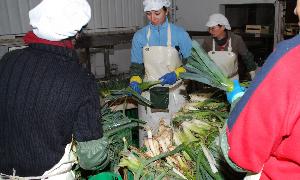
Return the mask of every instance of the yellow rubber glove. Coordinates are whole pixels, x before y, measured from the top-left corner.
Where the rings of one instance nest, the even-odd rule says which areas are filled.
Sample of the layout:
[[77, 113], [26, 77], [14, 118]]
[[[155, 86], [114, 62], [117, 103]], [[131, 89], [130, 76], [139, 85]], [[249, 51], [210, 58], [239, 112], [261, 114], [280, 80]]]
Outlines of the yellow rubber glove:
[[181, 66], [182, 67], [178, 67], [175, 71], [177, 78], [178, 79], [180, 74], [186, 72], [186, 69], [185, 68]]
[[130, 83], [136, 81], [134, 82], [141, 83], [142, 83], [142, 80], [140, 76], [132, 76], [130, 79]]
[[143, 93], [142, 92], [139, 86], [140, 83], [142, 83], [142, 79], [138, 76], [133, 76], [130, 78], [130, 82], [129, 87], [132, 87], [130, 88], [139, 94]]

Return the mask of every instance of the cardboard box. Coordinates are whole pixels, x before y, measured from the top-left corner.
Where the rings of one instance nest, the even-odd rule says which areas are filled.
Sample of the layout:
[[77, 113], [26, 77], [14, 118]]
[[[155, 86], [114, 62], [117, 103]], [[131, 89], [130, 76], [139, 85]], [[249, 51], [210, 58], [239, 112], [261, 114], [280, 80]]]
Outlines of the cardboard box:
[[246, 29], [245, 32], [247, 33], [262, 34], [268, 34], [269, 32], [269, 26], [255, 25], [246, 25]]

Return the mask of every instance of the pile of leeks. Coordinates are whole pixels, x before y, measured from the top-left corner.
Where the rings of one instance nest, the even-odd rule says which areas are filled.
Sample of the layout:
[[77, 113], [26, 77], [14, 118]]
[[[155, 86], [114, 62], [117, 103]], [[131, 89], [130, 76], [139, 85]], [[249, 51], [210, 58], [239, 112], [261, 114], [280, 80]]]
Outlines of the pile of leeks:
[[[119, 162], [120, 158], [120, 153], [123, 148], [123, 143], [122, 138], [126, 136], [128, 142], [130, 145], [134, 144], [132, 137], [132, 130], [144, 124], [144, 121], [126, 116], [125, 113], [125, 109], [122, 111], [114, 111], [114, 109], [110, 108], [117, 101], [122, 101], [125, 105], [130, 97], [131, 98], [136, 101], [140, 104], [147, 106], [151, 106], [151, 102], [140, 95], [133, 90], [128, 86], [128, 81], [121, 80], [121, 82], [115, 81], [108, 84], [100, 84], [100, 94], [105, 98], [103, 99], [104, 103], [101, 109], [101, 122], [103, 126], [104, 134], [105, 136], [109, 137], [110, 143], [109, 155], [110, 157], [110, 170], [114, 170], [117, 166]], [[153, 86], [160, 83], [160, 81], [154, 81], [152, 82], [144, 82], [139, 85], [141, 90], [143, 91], [147, 90]], [[105, 94], [102, 93], [105, 92]]]
[[146, 127], [146, 129], [148, 136], [144, 141], [144, 146], [140, 149], [130, 146], [125, 145], [119, 166], [123, 168], [128, 168], [134, 175], [135, 179], [144, 179], [148, 180], [155, 179], [189, 179], [193, 180], [198, 179], [223, 179], [223, 175], [220, 170], [223, 159], [219, 155], [218, 142], [215, 138], [219, 135], [219, 130], [224, 124], [225, 119], [228, 115], [229, 108], [228, 103], [213, 99], [207, 99], [206, 101], [188, 104], [179, 112], [174, 117], [172, 126], [169, 126], [161, 119], [159, 129], [156, 134], [152, 134], [151, 129]]

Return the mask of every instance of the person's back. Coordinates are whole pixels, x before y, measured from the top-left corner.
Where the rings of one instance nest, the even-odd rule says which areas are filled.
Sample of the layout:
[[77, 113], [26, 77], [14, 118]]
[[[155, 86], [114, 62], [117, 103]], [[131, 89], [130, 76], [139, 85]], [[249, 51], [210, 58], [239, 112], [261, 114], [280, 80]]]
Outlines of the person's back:
[[[51, 45], [37, 44], [31, 44], [28, 48], [14, 51], [4, 56], [0, 63], [0, 115], [1, 119], [0, 124], [0, 155], [1, 159], [0, 164], [0, 172], [5, 173], [12, 173], [12, 169], [7, 169], [7, 167], [14, 167], [18, 175], [26, 176], [29, 175], [41, 175], [41, 173], [50, 168], [59, 161], [63, 154], [66, 144], [70, 143], [72, 137], [74, 120], [78, 118], [79, 114], [80, 102], [83, 102], [83, 98], [89, 98], [87, 91], [96, 91], [92, 78], [85, 73], [78, 64], [75, 52], [66, 48]], [[98, 124], [93, 124], [90, 128], [99, 129]], [[97, 103], [97, 99], [92, 100]], [[30, 171], [36, 168], [36, 171]]]
[[231, 113], [228, 121], [227, 132], [228, 143], [230, 148], [228, 154], [231, 160], [238, 166], [251, 172], [258, 173], [262, 171], [260, 179], [300, 179], [300, 155], [299, 157], [300, 145], [299, 141], [300, 135], [300, 123], [299, 119], [300, 111], [299, 96], [300, 83], [298, 83], [300, 75], [299, 71], [300, 63], [299, 59], [300, 55], [300, 34], [291, 39], [279, 43], [274, 51], [269, 57], [257, 76], [251, 84], [244, 95], [238, 102]]

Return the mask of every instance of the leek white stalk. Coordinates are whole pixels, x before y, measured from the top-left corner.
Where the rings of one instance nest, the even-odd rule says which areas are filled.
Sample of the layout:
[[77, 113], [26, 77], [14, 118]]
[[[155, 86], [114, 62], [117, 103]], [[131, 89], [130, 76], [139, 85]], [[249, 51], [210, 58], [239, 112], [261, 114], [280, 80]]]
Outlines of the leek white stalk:
[[218, 170], [215, 165], [217, 164], [213, 156], [207, 148], [201, 143], [201, 147], [203, 152], [205, 156], [208, 161], [212, 171], [214, 173], [218, 172]]
[[119, 165], [117, 166], [124, 167], [129, 167], [127, 168], [134, 172], [137, 172], [142, 165], [142, 164], [134, 154], [130, 153], [126, 158], [122, 158], [120, 161]]
[[187, 179], [181, 172], [174, 168], [172, 170], [184, 179]]
[[144, 143], [145, 147], [146, 145], [147, 151], [144, 153], [149, 157], [154, 157], [153, 153], [150, 148], [150, 146], [147, 138], [146, 140], [145, 138]]
[[160, 154], [159, 149], [158, 143], [157, 141], [153, 139], [152, 132], [150, 128], [151, 127], [146, 127], [148, 139], [149, 146], [154, 156], [158, 155]]
[[178, 130], [174, 130], [173, 134], [173, 138], [175, 145], [180, 146], [178, 145], [182, 144], [182, 142], [180, 138], [180, 133], [182, 133]]
[[[179, 165], [180, 169], [182, 169], [185, 173], [185, 171], [189, 171], [189, 168], [185, 159], [183, 158], [185, 157], [181, 157], [180, 154], [176, 154], [173, 156], [175, 156]], [[169, 149], [169, 151], [171, 151], [175, 149], [175, 148], [174, 146], [170, 146]]]

